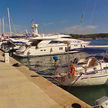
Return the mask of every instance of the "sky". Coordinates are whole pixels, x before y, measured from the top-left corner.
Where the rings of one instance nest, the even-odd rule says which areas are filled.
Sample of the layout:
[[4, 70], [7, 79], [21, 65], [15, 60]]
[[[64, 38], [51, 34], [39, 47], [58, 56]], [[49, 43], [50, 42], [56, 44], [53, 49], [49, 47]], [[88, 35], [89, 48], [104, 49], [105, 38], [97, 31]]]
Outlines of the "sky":
[[[10, 12], [12, 29], [13, 32], [23, 32], [27, 29], [28, 31], [32, 31], [31, 28], [31, 21], [34, 20], [34, 24], [35, 23], [39, 24], [39, 32], [42, 33], [77, 33], [81, 34], [92, 33], [108, 33], [108, 0], [0, 0], [0, 19], [4, 18], [5, 22], [5, 30], [6, 32], [9, 31], [8, 22], [7, 8], [9, 8]], [[82, 19], [81, 17], [82, 15]]]

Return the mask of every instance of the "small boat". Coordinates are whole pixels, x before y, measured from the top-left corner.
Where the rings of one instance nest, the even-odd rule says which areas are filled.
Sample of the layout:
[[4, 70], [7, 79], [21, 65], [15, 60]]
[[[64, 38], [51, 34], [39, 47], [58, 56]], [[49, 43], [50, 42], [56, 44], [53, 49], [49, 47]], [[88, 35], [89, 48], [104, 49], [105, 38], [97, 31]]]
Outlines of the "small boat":
[[105, 96], [101, 98], [96, 100], [95, 103], [94, 108], [108, 108], [108, 97], [106, 96]]
[[[88, 57], [84, 59], [79, 60], [76, 66], [74, 64], [75, 70], [72, 70], [72, 69], [71, 65], [66, 68], [68, 69], [64, 69], [67, 67], [63, 68], [65, 67], [60, 67], [58, 71], [58, 77], [55, 78], [55, 79], [60, 85], [67, 86], [88, 86], [99, 85], [108, 84], [108, 59], [107, 57], [101, 58], [103, 57], [99, 57], [91, 56], [92, 57]], [[57, 74], [57, 69], [56, 72]]]

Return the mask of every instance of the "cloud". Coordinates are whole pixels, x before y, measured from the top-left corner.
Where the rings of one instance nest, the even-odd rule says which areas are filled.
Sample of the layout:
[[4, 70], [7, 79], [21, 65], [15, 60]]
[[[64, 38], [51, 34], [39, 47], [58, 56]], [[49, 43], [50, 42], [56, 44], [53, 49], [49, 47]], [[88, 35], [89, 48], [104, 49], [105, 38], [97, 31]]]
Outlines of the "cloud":
[[85, 26], [78, 25], [74, 26], [68, 27], [61, 31], [61, 32], [66, 33], [75, 33], [82, 34], [91, 33], [95, 32], [95, 31], [97, 27], [98, 26], [90, 25]]

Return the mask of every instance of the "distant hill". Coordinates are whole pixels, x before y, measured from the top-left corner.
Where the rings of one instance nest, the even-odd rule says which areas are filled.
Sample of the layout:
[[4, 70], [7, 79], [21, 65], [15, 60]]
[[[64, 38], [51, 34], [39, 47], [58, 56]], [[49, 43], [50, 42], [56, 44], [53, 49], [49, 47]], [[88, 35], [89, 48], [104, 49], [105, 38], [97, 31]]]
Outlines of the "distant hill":
[[96, 34], [83, 34], [85, 35], [81, 34], [68, 34], [71, 36], [76, 39], [81, 38], [88, 38], [93, 39], [104, 38], [108, 38], [108, 33], [98, 33]]

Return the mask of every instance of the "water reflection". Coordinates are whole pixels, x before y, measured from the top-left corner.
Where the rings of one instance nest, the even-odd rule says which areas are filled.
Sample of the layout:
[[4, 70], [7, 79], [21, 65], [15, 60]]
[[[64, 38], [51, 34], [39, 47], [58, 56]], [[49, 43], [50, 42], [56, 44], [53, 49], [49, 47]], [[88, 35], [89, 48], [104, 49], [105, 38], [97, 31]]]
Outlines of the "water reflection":
[[82, 100], [87, 103], [91, 105], [93, 105], [93, 104], [95, 100], [100, 98], [104, 96], [108, 96], [108, 86], [104, 85], [100, 86], [96, 86], [82, 87], [61, 87], [64, 89], [74, 95]]
[[[45, 57], [41, 56], [43, 57], [38, 57], [28, 58], [30, 57], [26, 58], [15, 58], [22, 63], [27, 66], [31, 69], [32, 69], [41, 74], [48, 74], [52, 73], [52, 72], [54, 69], [54, 63], [53, 56], [43, 56]], [[65, 65], [69, 64], [69, 62], [74, 60], [76, 58], [80, 59], [88, 56], [88, 54], [83, 52], [78, 53], [80, 52], [73, 54], [58, 55], [59, 61], [60, 59], [60, 63], [61, 65]]]

